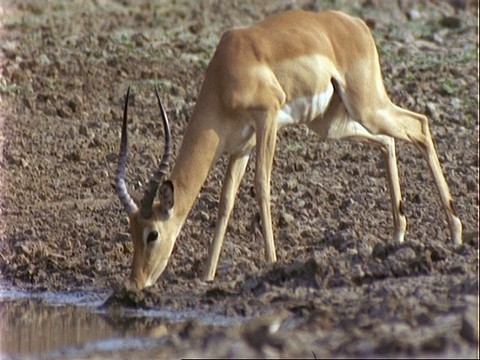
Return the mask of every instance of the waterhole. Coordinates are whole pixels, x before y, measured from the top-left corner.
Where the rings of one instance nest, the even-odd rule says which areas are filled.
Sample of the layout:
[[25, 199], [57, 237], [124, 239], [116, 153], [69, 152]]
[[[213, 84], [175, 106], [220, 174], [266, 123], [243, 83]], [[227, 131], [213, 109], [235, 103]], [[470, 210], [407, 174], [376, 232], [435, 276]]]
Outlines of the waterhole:
[[89, 352], [98, 353], [111, 350], [136, 349], [158, 345], [164, 337], [186, 320], [196, 318], [204, 324], [227, 326], [232, 322], [226, 317], [206, 315], [200, 318], [192, 311], [150, 310], [138, 310], [119, 308], [104, 309], [100, 307], [110, 294], [105, 292], [35, 293], [0, 290], [0, 359], [51, 358], [75, 357]]

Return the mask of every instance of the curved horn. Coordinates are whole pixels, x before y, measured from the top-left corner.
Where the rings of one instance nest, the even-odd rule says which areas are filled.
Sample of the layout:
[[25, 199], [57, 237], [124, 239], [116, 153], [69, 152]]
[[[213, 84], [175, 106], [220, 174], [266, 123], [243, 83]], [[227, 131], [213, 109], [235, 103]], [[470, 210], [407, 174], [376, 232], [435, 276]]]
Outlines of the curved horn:
[[140, 213], [142, 217], [146, 218], [151, 217], [153, 201], [159, 185], [167, 175], [168, 171], [169, 162], [171, 154], [171, 134], [169, 122], [165, 109], [161, 101], [156, 86], [155, 88], [155, 92], [161, 113], [164, 130], [165, 142], [164, 153], [157, 171], [152, 176], [142, 199]]
[[128, 149], [127, 123], [128, 103], [129, 97], [130, 87], [129, 85], [127, 92], [125, 100], [123, 120], [120, 149], [116, 173], [115, 182], [115, 186], [118, 196], [128, 215], [130, 215], [134, 212], [138, 210], [137, 206], [130, 196], [127, 189], [125, 181], [126, 164]]

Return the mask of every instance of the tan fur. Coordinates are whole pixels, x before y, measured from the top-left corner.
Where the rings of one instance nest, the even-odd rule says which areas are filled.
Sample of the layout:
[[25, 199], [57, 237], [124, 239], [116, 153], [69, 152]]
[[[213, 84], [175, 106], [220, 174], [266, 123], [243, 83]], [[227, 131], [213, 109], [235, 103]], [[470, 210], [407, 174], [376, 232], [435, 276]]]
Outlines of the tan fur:
[[[396, 162], [394, 137], [414, 143], [423, 153], [434, 176], [448, 221], [453, 241], [458, 244], [462, 242], [462, 226], [451, 206], [451, 197], [440, 167], [425, 117], [393, 105], [384, 89], [377, 52], [372, 35], [363, 21], [335, 11], [318, 13], [291, 11], [273, 16], [249, 28], [230, 30], [223, 35], [209, 66], [195, 109], [187, 127], [183, 142], [170, 178], [174, 189], [174, 206], [167, 218], [161, 210], [161, 198], [154, 206], [155, 211], [151, 219], [139, 220], [135, 213], [131, 218], [131, 229], [135, 250], [131, 277], [140, 288], [153, 284], [166, 266], [178, 234], [213, 164], [222, 154], [229, 153], [229, 164], [221, 194], [216, 231], [210, 246], [205, 280], [213, 280], [228, 221], [240, 181], [244, 173], [250, 152], [255, 146], [257, 153], [255, 188], [263, 226], [266, 259], [271, 262], [276, 260], [274, 241], [270, 210], [270, 177], [276, 141], [278, 113], [287, 104], [294, 104], [296, 99], [323, 93], [333, 84], [334, 90], [327, 108], [314, 119], [308, 119], [307, 125], [323, 138], [360, 140], [378, 145], [384, 153], [390, 190], [394, 223], [393, 239], [402, 242], [406, 229], [406, 220], [401, 208], [401, 195]], [[145, 227], [159, 231], [159, 242], [145, 246], [143, 236]]]

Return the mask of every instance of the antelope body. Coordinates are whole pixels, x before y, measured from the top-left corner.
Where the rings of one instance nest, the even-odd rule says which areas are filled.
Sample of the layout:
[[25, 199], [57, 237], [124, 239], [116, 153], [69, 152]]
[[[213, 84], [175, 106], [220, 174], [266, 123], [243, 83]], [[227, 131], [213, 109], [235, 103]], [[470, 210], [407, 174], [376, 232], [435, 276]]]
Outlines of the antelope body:
[[392, 206], [394, 242], [404, 241], [407, 223], [403, 212], [395, 149], [395, 138], [407, 141], [415, 145], [425, 157], [439, 192], [453, 242], [459, 245], [462, 241], [462, 225], [454, 210], [452, 200], [435, 151], [427, 118], [423, 115], [403, 109], [393, 104], [385, 91], [376, 47], [369, 29], [362, 20], [334, 11], [315, 13], [303, 11], [288, 11], [271, 17], [248, 28], [229, 30], [222, 37], [207, 70], [200, 94], [187, 128], [175, 165], [170, 176], [166, 172], [170, 151], [170, 133], [167, 117], [159, 99], [166, 134], [165, 151], [159, 170], [153, 176], [142, 200], [137, 204], [129, 195], [125, 184], [126, 132], [128, 93], [126, 98], [121, 148], [116, 180], [117, 193], [130, 219], [130, 230], [134, 245], [131, 279], [141, 288], [152, 285], [165, 269], [176, 239], [211, 168], [221, 155], [228, 154], [229, 162], [220, 198], [217, 221], [214, 237], [210, 245], [205, 280], [213, 280], [228, 221], [240, 181], [244, 173], [252, 149], [256, 148], [255, 191], [261, 217], [266, 260], [270, 263], [276, 261], [270, 206], [270, 177], [278, 129], [284, 126], [304, 124], [324, 139], [346, 139], [371, 143], [380, 147], [384, 156]]

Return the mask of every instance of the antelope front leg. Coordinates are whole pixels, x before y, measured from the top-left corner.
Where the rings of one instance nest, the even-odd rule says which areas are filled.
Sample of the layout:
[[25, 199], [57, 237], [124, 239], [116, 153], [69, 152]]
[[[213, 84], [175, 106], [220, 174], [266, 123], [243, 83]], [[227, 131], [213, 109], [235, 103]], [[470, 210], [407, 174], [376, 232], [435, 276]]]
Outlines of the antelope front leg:
[[230, 158], [222, 189], [218, 211], [217, 221], [213, 240], [210, 244], [206, 271], [204, 275], [204, 281], [211, 281], [214, 279], [217, 266], [229, 218], [233, 207], [236, 194], [241, 180], [249, 160], [250, 148], [246, 155], [232, 155]]
[[270, 263], [276, 262], [276, 256], [271, 216], [270, 201], [270, 183], [272, 166], [276, 143], [277, 122], [276, 111], [274, 115], [269, 114], [263, 119], [257, 122], [256, 131], [257, 144], [256, 147], [257, 154], [255, 174], [255, 188], [257, 201], [259, 206], [262, 225], [262, 230], [264, 241], [266, 260]]
[[407, 221], [403, 211], [401, 195], [401, 190], [399, 180], [397, 163], [395, 145], [395, 141], [393, 138], [385, 136], [377, 136], [376, 139], [379, 144], [381, 144], [381, 149], [383, 154], [387, 172], [387, 177], [391, 200], [391, 207], [394, 223], [394, 233], [393, 238], [395, 242], [400, 243], [404, 242], [404, 238], [407, 227]]

